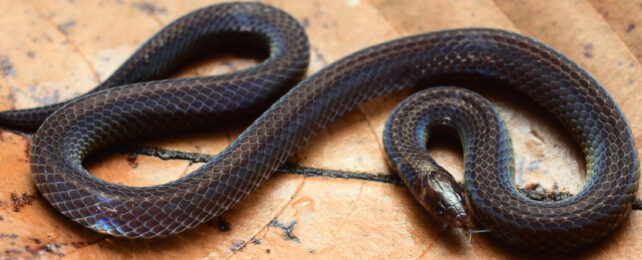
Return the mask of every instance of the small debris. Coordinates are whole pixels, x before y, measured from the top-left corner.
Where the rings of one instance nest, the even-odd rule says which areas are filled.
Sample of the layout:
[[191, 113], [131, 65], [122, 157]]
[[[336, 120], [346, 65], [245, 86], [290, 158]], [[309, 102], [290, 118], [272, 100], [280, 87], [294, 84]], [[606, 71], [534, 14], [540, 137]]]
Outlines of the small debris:
[[11, 201], [13, 205], [13, 211], [15, 212], [19, 212], [21, 208], [32, 204], [32, 202], [36, 196], [37, 195], [30, 195], [26, 192], [19, 195], [15, 193], [11, 193]]
[[46, 249], [48, 252], [52, 252], [60, 248], [60, 246], [58, 246], [58, 245], [54, 243], [50, 243], [50, 244], [45, 245]]
[[572, 194], [565, 192], [559, 192], [555, 191], [551, 192], [546, 191], [541, 185], [537, 184], [529, 184], [526, 188], [522, 189], [517, 189], [521, 194], [533, 200], [542, 201], [558, 201], [562, 200], [567, 199], [573, 196]]

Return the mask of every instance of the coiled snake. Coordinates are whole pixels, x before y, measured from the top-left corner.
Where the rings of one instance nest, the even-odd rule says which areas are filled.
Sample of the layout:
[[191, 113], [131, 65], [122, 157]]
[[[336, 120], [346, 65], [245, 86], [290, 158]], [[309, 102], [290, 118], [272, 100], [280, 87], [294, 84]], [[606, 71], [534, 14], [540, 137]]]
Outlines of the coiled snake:
[[[530, 200], [517, 193], [512, 180], [513, 162], [511, 145], [503, 125], [487, 102], [466, 90], [449, 88], [433, 88], [415, 95], [396, 111], [389, 121], [384, 140], [390, 161], [423, 205], [454, 227], [470, 228], [470, 220], [462, 197], [453, 180], [425, 154], [424, 144], [432, 125], [447, 125], [457, 129], [465, 147], [466, 184], [465, 193], [477, 223], [505, 242], [521, 247], [545, 251], [573, 250], [595, 242], [615, 229], [630, 212], [639, 179], [637, 153], [628, 124], [615, 102], [593, 77], [561, 53], [533, 39], [503, 30], [474, 28], [440, 31], [406, 37], [364, 49], [339, 60], [297, 84], [308, 64], [308, 42], [303, 28], [289, 14], [260, 3], [227, 3], [199, 9], [171, 23], [150, 39], [109, 78], [93, 91], [63, 104], [0, 113], [0, 122], [6, 127], [37, 129], [31, 150], [31, 168], [34, 181], [44, 197], [64, 215], [86, 227], [118, 236], [135, 237], [154, 237], [177, 233], [204, 222], [226, 211], [267, 179], [271, 174], [319, 131], [339, 117], [367, 100], [402, 89], [430, 86], [432, 81], [450, 86], [466, 79], [486, 78], [502, 82], [528, 96], [545, 108], [568, 128], [584, 150], [590, 177], [582, 191], [570, 199], [549, 203]], [[184, 177], [166, 184], [149, 187], [132, 187], [108, 183], [91, 175], [80, 165], [87, 155], [105, 146], [136, 137], [197, 127], [253, 113], [272, 104], [269, 108], [227, 148], [208, 163]], [[158, 80], [201, 50], [244, 43], [269, 52], [268, 58], [254, 67], [225, 75], [167, 80]], [[408, 107], [414, 107], [428, 114], [422, 114]]]

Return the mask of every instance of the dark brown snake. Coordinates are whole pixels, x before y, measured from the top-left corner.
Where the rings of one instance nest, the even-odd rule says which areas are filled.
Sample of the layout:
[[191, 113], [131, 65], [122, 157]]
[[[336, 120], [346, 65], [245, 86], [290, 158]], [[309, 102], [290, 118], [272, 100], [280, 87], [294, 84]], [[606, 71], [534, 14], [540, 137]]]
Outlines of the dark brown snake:
[[[465, 147], [465, 197], [469, 200], [474, 218], [479, 225], [504, 242], [531, 250], [564, 251], [585, 247], [612, 232], [629, 213], [638, 186], [639, 164], [629, 125], [614, 101], [599, 83], [583, 69], [561, 53], [535, 40], [518, 34], [496, 29], [456, 29], [410, 36], [367, 48], [343, 58], [294, 86], [307, 68], [309, 54], [307, 36], [298, 22], [282, 11], [260, 3], [227, 3], [199, 9], [171, 23], [149, 40], [108, 79], [93, 91], [64, 104], [0, 113], [0, 122], [7, 127], [37, 129], [31, 150], [31, 166], [33, 178], [42, 195], [61, 213], [85, 227], [118, 236], [146, 238], [173, 234], [193, 227], [223, 213], [261, 184], [319, 131], [342, 115], [370, 99], [404, 89], [437, 85], [458, 85], [488, 79], [520, 91], [545, 108], [569, 129], [585, 153], [589, 178], [583, 191], [569, 199], [550, 203], [530, 200], [516, 192], [513, 179], [513, 159], [510, 140], [501, 121], [487, 102], [466, 90], [449, 88], [433, 88], [415, 95], [393, 113], [385, 133], [384, 143], [390, 160], [422, 205], [454, 227], [470, 228], [470, 221], [462, 196], [452, 178], [425, 153], [429, 129], [436, 125], [446, 125], [457, 129]], [[209, 125], [256, 113], [273, 104], [235, 141], [211, 161], [188, 175], [169, 183], [150, 187], [132, 187], [108, 183], [93, 176], [82, 167], [83, 158], [100, 148], [137, 137]], [[159, 80], [186, 60], [204, 50], [240, 44], [250, 45], [270, 53], [263, 62], [246, 70], [218, 76]]]

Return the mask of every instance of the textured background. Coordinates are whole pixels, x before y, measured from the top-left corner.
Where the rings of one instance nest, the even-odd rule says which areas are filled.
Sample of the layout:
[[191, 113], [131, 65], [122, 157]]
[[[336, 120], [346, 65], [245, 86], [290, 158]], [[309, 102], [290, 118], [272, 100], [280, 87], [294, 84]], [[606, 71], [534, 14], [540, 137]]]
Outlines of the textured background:
[[[467, 258], [517, 258], [525, 254], [500, 244], [486, 235], [474, 235], [470, 243], [461, 235], [433, 222], [404, 187], [395, 183], [384, 160], [381, 142], [383, 124], [392, 108], [408, 93], [401, 93], [374, 100], [345, 116], [324, 131], [292, 159], [292, 164], [319, 169], [307, 173], [333, 175], [324, 177], [288, 173], [276, 175], [230, 211], [195, 229], [174, 236], [151, 240], [132, 240], [113, 238], [84, 229], [60, 216], [37, 193], [29, 172], [28, 150], [31, 137], [0, 130], [0, 258], [58, 257], [95, 258], [224, 258], [286, 257], [433, 258], [441, 256]], [[529, 35], [557, 48], [584, 67], [602, 83], [618, 102], [632, 125], [638, 148], [642, 143], [642, 66], [642, 1], [536, 1], [483, 0], [465, 1], [407, 0], [401, 1], [371, 0], [293, 1], [275, 0], [266, 2], [289, 12], [306, 27], [312, 47], [310, 74], [340, 58], [364, 47], [405, 35], [448, 28], [479, 26], [501, 28]], [[33, 107], [69, 98], [88, 90], [104, 79], [145, 40], [164, 25], [181, 15], [215, 1], [143, 1], [118, 0], [90, 1], [0, 0], [0, 67], [0, 109]], [[488, 90], [481, 92], [493, 101], [507, 122], [516, 150], [516, 182], [521, 187], [551, 191], [579, 192], [585, 180], [582, 153], [563, 129], [536, 106], [517, 95]], [[164, 183], [184, 175], [200, 165], [194, 154], [215, 154], [232, 141], [246, 125], [241, 124], [132, 143], [126, 151], [101, 153], [85, 164], [98, 177], [118, 183], [143, 186]], [[620, 229], [601, 243], [566, 257], [636, 258], [642, 256], [642, 208], [639, 204]], [[256, 60], [219, 52], [197, 61], [177, 74], [182, 77], [223, 73], [251, 66]], [[463, 168], [457, 143], [434, 141], [429, 146], [435, 157], [461, 181]]]

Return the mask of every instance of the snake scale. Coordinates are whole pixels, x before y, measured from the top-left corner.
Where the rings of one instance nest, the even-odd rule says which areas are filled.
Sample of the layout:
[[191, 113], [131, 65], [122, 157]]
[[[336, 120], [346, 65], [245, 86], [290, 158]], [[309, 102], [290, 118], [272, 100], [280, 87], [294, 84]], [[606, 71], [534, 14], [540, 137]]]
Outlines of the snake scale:
[[[470, 228], [472, 220], [466, 208], [466, 197], [476, 223], [504, 242], [537, 251], [567, 251], [584, 247], [599, 240], [615, 229], [629, 213], [638, 186], [639, 164], [629, 124], [615, 102], [598, 82], [582, 68], [561, 53], [531, 38], [502, 30], [477, 28], [438, 31], [406, 37], [366, 48], [339, 60], [298, 83], [308, 66], [309, 50], [306, 33], [296, 20], [281, 10], [259, 3], [225, 3], [199, 9], [172, 22], [145, 43], [111, 76], [95, 89], [68, 102], [32, 109], [0, 112], [0, 122], [5, 128], [37, 129], [30, 155], [32, 175], [36, 186], [53, 207], [80, 225], [117, 236], [150, 238], [184, 231], [223, 213], [261, 184], [279, 167], [321, 130], [340, 116], [373, 98], [408, 88], [424, 88], [436, 85], [454, 85], [483, 78], [499, 82], [528, 96], [547, 110], [569, 129], [585, 153], [589, 178], [583, 191], [569, 199], [548, 203], [530, 200], [517, 193], [513, 181], [513, 159], [511, 145], [503, 124], [488, 102], [469, 91], [447, 87], [430, 88], [411, 97], [393, 112], [384, 134], [384, 143], [389, 159], [414, 194], [427, 209], [454, 228]], [[254, 114], [264, 110], [263, 114], [228, 147], [209, 162], [186, 176], [165, 184], [148, 187], [132, 187], [109, 183], [94, 177], [81, 166], [84, 158], [103, 147], [137, 137], [194, 128]], [[175, 79], [162, 79], [170, 72], [205, 50], [244, 44], [269, 53], [266, 59], [254, 67], [224, 75]], [[465, 196], [450, 176], [425, 153], [425, 144], [432, 126], [447, 125], [457, 130], [465, 148]]]

